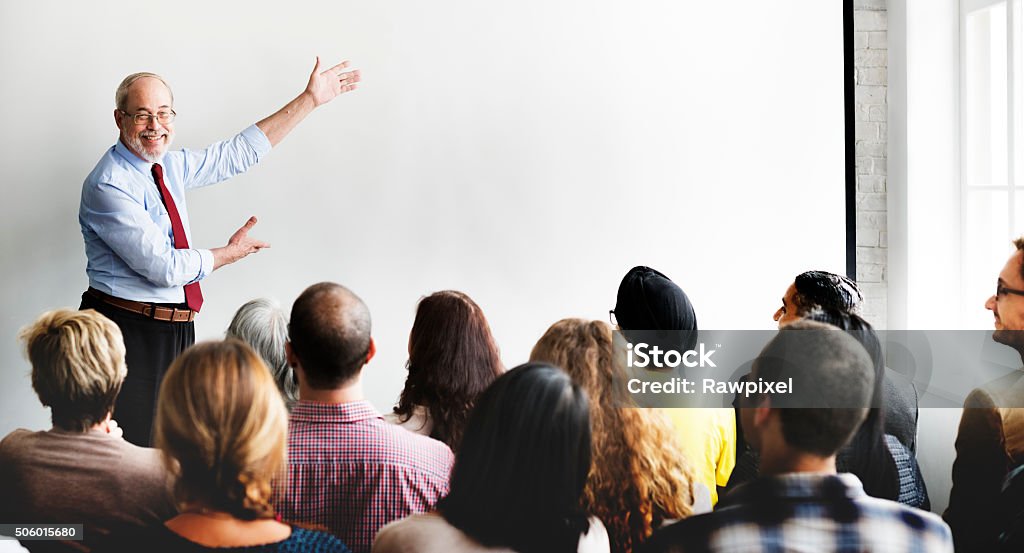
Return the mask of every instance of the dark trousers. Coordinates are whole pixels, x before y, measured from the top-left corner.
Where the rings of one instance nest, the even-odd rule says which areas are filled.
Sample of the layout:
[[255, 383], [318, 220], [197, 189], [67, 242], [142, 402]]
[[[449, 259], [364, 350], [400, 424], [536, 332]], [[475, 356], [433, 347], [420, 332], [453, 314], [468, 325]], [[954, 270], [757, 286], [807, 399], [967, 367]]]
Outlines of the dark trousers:
[[134, 444], [147, 447], [151, 445], [152, 431], [160, 385], [168, 367], [179, 354], [195, 342], [194, 322], [168, 322], [155, 320], [105, 303], [84, 293], [80, 309], [93, 309], [112, 320], [121, 330], [126, 348], [127, 375], [115, 405], [113, 417], [124, 432], [124, 438]]

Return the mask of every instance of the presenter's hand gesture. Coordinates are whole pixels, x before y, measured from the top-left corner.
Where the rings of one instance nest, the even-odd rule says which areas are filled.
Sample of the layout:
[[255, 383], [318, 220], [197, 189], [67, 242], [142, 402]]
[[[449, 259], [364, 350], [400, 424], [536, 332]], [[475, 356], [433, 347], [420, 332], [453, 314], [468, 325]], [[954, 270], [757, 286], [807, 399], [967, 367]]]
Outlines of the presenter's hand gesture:
[[360, 80], [360, 70], [344, 71], [349, 65], [349, 61], [344, 61], [322, 72], [319, 56], [317, 57], [315, 66], [310, 76], [305, 92], [313, 99], [315, 106], [320, 106], [332, 100], [339, 95], [357, 88], [357, 84]]
[[214, 257], [214, 269], [232, 263], [260, 250], [265, 248], [269, 248], [270, 244], [247, 236], [249, 231], [257, 222], [257, 217], [251, 216], [246, 223], [231, 236], [226, 246], [221, 248], [215, 248], [211, 250]]

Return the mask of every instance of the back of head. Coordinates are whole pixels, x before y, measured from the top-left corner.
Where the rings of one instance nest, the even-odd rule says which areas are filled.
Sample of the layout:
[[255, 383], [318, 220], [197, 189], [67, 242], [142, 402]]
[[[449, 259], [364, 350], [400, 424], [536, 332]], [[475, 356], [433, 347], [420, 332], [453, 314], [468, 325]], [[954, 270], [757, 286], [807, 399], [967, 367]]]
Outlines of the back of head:
[[[778, 394], [771, 397], [771, 407], [779, 408], [783, 437], [788, 445], [798, 450], [823, 457], [834, 455], [850, 438], [864, 420], [872, 399], [875, 382], [873, 363], [862, 345], [846, 333], [826, 324], [812, 321], [800, 320], [786, 326], [768, 343], [754, 362], [753, 374], [766, 381], [783, 381], [793, 378], [793, 396]], [[814, 406], [805, 406], [809, 400], [813, 400]]]
[[285, 346], [288, 340], [288, 316], [277, 302], [266, 298], [259, 298], [249, 301], [240, 307], [233, 318], [226, 332], [226, 336], [244, 341], [256, 351], [271, 370], [280, 390], [287, 401], [295, 401], [298, 397], [298, 387], [287, 359]]
[[638, 266], [631, 269], [623, 278], [619, 285], [614, 312], [617, 324], [624, 330], [697, 330], [697, 319], [689, 298], [681, 288], [665, 275], [654, 269], [644, 266]]
[[587, 479], [591, 458], [589, 407], [587, 396], [563, 371], [547, 365], [531, 363], [519, 366], [500, 377], [480, 396], [468, 422], [452, 473], [450, 494], [439, 503], [439, 510], [449, 522], [486, 546], [509, 547], [519, 551], [575, 551], [580, 535], [587, 527], [586, 515], [580, 510], [580, 497]]
[[315, 389], [336, 389], [356, 376], [366, 362], [371, 342], [371, 322], [369, 310], [363, 301], [351, 291], [340, 285], [328, 281], [309, 286], [293, 304], [289, 326], [289, 337], [293, 353], [299, 360], [308, 385]]
[[530, 355], [530, 361], [546, 363], [562, 368], [579, 384], [584, 388], [596, 405], [622, 405], [626, 395], [623, 374], [620, 367], [616, 365], [614, 340], [611, 327], [605, 322], [571, 318], [559, 321], [552, 325], [535, 345]]
[[272, 517], [275, 513], [271, 504], [271, 480], [280, 473], [285, 461], [287, 413], [277, 388], [266, 366], [249, 346], [235, 338], [223, 341], [198, 344], [188, 349], [172, 363], [161, 386], [155, 428], [155, 445], [163, 452], [167, 466], [176, 477], [174, 492], [180, 508], [222, 510], [244, 520]]
[[531, 351], [530, 360], [562, 367], [589, 395], [592, 407], [591, 418], [594, 464], [585, 492], [585, 505], [606, 524], [613, 550], [629, 550], [646, 538], [667, 519], [684, 518], [692, 512], [694, 474], [679, 449], [666, 419], [651, 409], [624, 408], [630, 401], [625, 383], [624, 367], [614, 342], [611, 328], [606, 322], [565, 319], [552, 325]]
[[43, 405], [50, 407], [54, 426], [65, 430], [85, 431], [106, 418], [111, 412], [127, 371], [125, 360], [125, 347], [120, 329], [111, 321], [94, 310], [74, 311], [63, 309], [44, 313], [32, 324], [21, 331], [20, 336], [32, 367], [32, 385]]
[[503, 370], [498, 350], [486, 319], [480, 307], [464, 293], [455, 291], [441, 291], [423, 298], [419, 303], [409, 342], [408, 376], [395, 412], [406, 418], [412, 415], [415, 405], [426, 406], [430, 413], [432, 424], [431, 436], [456, 449], [469, 412], [476, 398]]
[[843, 465], [842, 469], [855, 474], [861, 479], [866, 492], [871, 496], [896, 500], [899, 493], [899, 475], [888, 448], [885, 443], [885, 419], [883, 409], [884, 359], [880, 340], [870, 324], [858, 315], [831, 308], [815, 308], [804, 318], [809, 321], [815, 321], [831, 325], [847, 333], [861, 344], [871, 357], [874, 379], [869, 413], [844, 450]]
[[801, 317], [815, 307], [836, 310], [849, 313], [857, 313], [864, 298], [856, 282], [844, 276], [824, 271], [807, 271], [797, 276], [794, 282], [796, 291], [795, 299]]

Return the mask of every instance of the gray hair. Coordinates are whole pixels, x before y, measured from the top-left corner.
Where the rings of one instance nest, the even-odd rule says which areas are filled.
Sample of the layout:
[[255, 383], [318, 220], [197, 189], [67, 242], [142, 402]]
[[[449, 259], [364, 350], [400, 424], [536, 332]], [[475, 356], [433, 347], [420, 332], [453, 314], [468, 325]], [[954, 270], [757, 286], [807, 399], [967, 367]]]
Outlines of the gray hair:
[[160, 76], [154, 73], [148, 72], [138, 72], [127, 76], [122, 80], [115, 93], [115, 105], [118, 110], [125, 111], [128, 92], [131, 85], [141, 78], [154, 78], [160, 81], [167, 89], [173, 104], [173, 93], [168, 83]]
[[274, 299], [259, 298], [250, 301], [241, 306], [234, 316], [226, 332], [226, 336], [237, 338], [249, 344], [260, 356], [268, 366], [289, 408], [298, 398], [298, 387], [295, 381], [292, 368], [288, 364], [285, 346], [288, 340], [288, 321], [286, 313]]

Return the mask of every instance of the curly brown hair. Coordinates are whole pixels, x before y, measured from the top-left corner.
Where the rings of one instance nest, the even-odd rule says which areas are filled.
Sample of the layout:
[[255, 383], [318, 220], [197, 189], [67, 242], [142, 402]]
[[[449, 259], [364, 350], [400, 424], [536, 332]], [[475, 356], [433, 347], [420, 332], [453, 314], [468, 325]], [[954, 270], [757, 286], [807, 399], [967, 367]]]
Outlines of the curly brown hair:
[[613, 552], [631, 552], [666, 520], [685, 518], [691, 514], [694, 501], [695, 472], [687, 464], [671, 433], [670, 424], [661, 412], [650, 409], [619, 407], [630, 403], [619, 353], [616, 348], [611, 327], [605, 322], [566, 318], [552, 325], [534, 347], [530, 357], [531, 361], [547, 362], [563, 368], [590, 395], [593, 453], [593, 463], [584, 494], [584, 507], [607, 526]]

